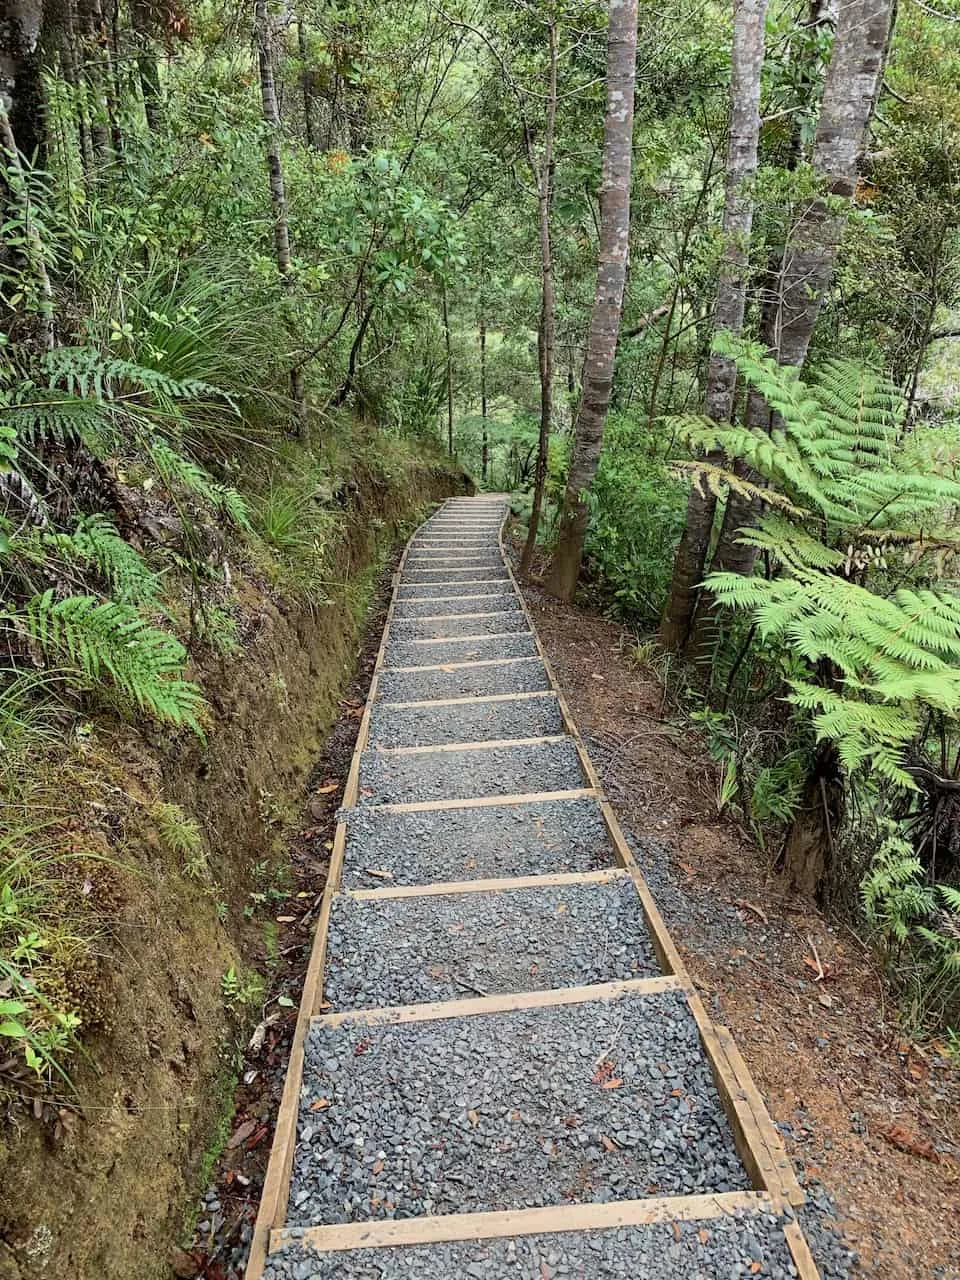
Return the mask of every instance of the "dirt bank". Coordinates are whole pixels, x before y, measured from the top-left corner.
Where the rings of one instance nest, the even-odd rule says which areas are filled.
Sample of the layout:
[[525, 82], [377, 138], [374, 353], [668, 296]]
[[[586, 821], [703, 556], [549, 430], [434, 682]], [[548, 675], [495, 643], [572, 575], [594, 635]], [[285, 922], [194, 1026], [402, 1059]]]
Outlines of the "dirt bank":
[[[0, 1280], [169, 1280], [174, 1246], [183, 1239], [189, 1206], [228, 1130], [241, 1044], [263, 1015], [263, 993], [249, 967], [253, 961], [276, 961], [276, 911], [289, 879], [281, 835], [288, 816], [300, 809], [306, 777], [357, 663], [357, 642], [377, 568], [424, 506], [462, 487], [464, 480], [442, 464], [421, 464], [387, 483], [362, 475], [349, 491], [331, 561], [329, 603], [313, 611], [246, 581], [243, 588], [243, 651], [203, 672], [214, 718], [206, 743], [105, 722], [83, 728], [60, 763], [81, 839], [92, 855], [76, 893], [109, 900], [108, 923], [99, 942], [97, 970], [80, 976], [99, 1012], [75, 1073], [76, 1105], [43, 1101], [10, 1104], [0, 1139]], [[203, 849], [191, 849], [178, 811], [199, 825]]]

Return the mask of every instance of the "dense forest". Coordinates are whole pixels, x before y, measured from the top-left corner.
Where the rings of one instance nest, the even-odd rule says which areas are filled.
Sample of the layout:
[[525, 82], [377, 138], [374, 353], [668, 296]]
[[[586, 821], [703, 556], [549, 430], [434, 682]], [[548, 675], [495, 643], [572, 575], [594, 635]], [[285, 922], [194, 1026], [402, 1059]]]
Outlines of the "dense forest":
[[[955, 1026], [960, 1000], [960, 664], [957, 515], [960, 510], [960, 10], [953, 0], [668, 0], [667, 6], [546, 0], [403, 0], [395, 5], [289, 0], [8, 0], [0, 26], [0, 304], [0, 1088], [66, 1092], [96, 1013], [90, 989], [112, 918], [93, 866], [124, 854], [89, 851], [63, 807], [72, 767], [90, 769], [102, 725], [131, 724], [151, 743], [205, 741], [212, 729], [210, 673], [237, 661], [248, 639], [250, 585], [319, 611], [330, 598], [329, 548], [353, 503], [358, 470], [395, 483], [413, 459], [452, 456], [480, 489], [511, 492], [520, 571], [553, 595], [620, 619], [667, 688], [671, 712], [702, 736], [717, 764], [717, 810], [735, 810], [767, 852], [784, 892], [846, 917], [876, 947], [914, 1031]], [[208, 876], [199, 830], [179, 805], [160, 801], [153, 822], [193, 878]]]

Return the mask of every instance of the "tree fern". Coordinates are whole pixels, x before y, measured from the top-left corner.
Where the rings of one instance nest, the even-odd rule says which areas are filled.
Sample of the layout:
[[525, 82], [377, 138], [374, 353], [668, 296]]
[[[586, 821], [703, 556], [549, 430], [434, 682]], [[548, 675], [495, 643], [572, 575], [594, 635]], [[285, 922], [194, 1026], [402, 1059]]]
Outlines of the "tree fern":
[[29, 636], [48, 657], [77, 671], [86, 687], [93, 688], [105, 677], [109, 677], [119, 689], [145, 711], [159, 719], [199, 731], [203, 702], [198, 686], [182, 678], [187, 653], [175, 637], [147, 623], [131, 605], [113, 601], [104, 602], [90, 596], [71, 596], [58, 601], [51, 589], [30, 599], [21, 613], [1, 615], [6, 623]]

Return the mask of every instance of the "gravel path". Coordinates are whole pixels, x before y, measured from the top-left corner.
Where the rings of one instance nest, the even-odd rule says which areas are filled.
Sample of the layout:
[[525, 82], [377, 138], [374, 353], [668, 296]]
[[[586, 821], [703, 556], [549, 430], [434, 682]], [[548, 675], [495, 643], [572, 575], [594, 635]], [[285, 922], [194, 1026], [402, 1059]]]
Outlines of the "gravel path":
[[[522, 613], [498, 611], [488, 614], [470, 615], [466, 617], [448, 617], [442, 620], [394, 618], [390, 626], [390, 639], [440, 639], [483, 634], [499, 634], [529, 630], [526, 619]], [[442, 604], [439, 609], [446, 614], [446, 607]]]
[[445, 663], [439, 669], [419, 671], [382, 671], [378, 679], [377, 697], [384, 700], [400, 701], [543, 691], [551, 689], [545, 666], [539, 658], [525, 658], [518, 661], [496, 661], [483, 665], [458, 667]]
[[323, 1256], [294, 1242], [270, 1258], [264, 1280], [488, 1280], [605, 1280], [727, 1280], [755, 1276], [760, 1280], [784, 1280], [796, 1274], [783, 1237], [783, 1221], [767, 1213], [676, 1224], [663, 1224], [441, 1244], [360, 1250]]
[[493, 634], [489, 636], [455, 637], [415, 644], [406, 639], [394, 639], [392, 629], [386, 652], [387, 667], [442, 665], [496, 658], [539, 656], [533, 636], [529, 631], [510, 634]]
[[369, 741], [373, 747], [406, 747], [530, 738], [564, 733], [564, 724], [557, 699], [551, 692], [531, 698], [461, 703], [445, 703], [435, 706], [397, 707], [382, 703], [376, 703], [371, 717]]
[[336, 899], [331, 917], [323, 994], [336, 1010], [456, 999], [481, 994], [547, 989], [648, 976], [660, 973], [636, 893], [628, 877], [604, 883], [395, 899]]
[[562, 741], [509, 747], [442, 752], [398, 753], [368, 751], [361, 757], [359, 805], [416, 802], [574, 789], [587, 786], [574, 744], [569, 738]]
[[385, 1026], [313, 1027], [307, 1040], [298, 1147], [294, 1157], [288, 1224], [340, 1222], [422, 1214], [512, 1209], [557, 1204], [748, 1189], [750, 1182], [740, 1162], [686, 1001], [676, 992], [566, 1006]]
[[475, 566], [467, 568], [415, 568], [405, 571], [402, 580], [405, 584], [422, 583], [460, 583], [465, 584], [476, 581], [498, 581], [510, 585], [509, 574], [497, 565]]
[[522, 613], [519, 601], [514, 592], [492, 596], [488, 595], [432, 598], [417, 600], [398, 600], [395, 606], [394, 619], [409, 618], [451, 613], [459, 614], [486, 613], [492, 611]]
[[600, 870], [617, 864], [596, 801], [586, 798], [518, 805], [465, 807], [450, 810], [398, 813], [359, 808], [348, 813], [343, 883], [345, 888], [382, 887], [386, 882], [399, 885]]
[[516, 598], [516, 593], [511, 584], [498, 581], [467, 584], [455, 583], [438, 584], [422, 583], [401, 583], [398, 592], [398, 602], [435, 596], [439, 598], [458, 597], [465, 595], [477, 596], [490, 595], [496, 596], [501, 595]]

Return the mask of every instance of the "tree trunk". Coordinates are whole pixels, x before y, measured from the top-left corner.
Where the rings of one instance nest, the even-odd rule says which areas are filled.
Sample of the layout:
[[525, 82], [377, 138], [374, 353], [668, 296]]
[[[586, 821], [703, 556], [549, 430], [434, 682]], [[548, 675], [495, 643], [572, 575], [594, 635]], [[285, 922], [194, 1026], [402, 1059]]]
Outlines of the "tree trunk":
[[575, 440], [547, 589], [563, 600], [572, 600], [578, 579], [588, 521], [587, 495], [596, 472], [610, 399], [623, 302], [629, 246], [633, 116], [636, 72], [637, 23], [637, 0], [610, 4], [607, 46], [607, 74], [600, 226], [599, 266], [584, 365], [583, 388], [575, 426]]
[[[730, 93], [730, 121], [726, 163], [725, 201], [723, 221], [724, 251], [720, 269], [713, 330], [740, 334], [743, 326], [748, 282], [750, 244], [755, 203], [751, 183], [757, 167], [761, 73], [764, 59], [764, 35], [767, 0], [735, 0]], [[659, 635], [665, 650], [682, 653], [689, 634], [712, 533], [716, 507], [715, 495], [691, 486], [685, 528], [676, 553], [672, 583]], [[709, 358], [703, 412], [718, 423], [731, 420], [736, 386], [736, 367], [731, 358], [713, 353]]]
[[32, 213], [30, 195], [20, 161], [21, 150], [12, 129], [4, 95], [0, 100], [0, 147], [3, 158], [6, 177], [0, 184], [4, 197], [4, 203], [13, 207], [22, 219], [25, 245], [22, 255], [37, 278], [41, 300], [39, 310], [41, 344], [44, 350], [52, 350], [55, 344], [53, 291], [47, 269], [45, 248]]
[[43, 167], [45, 156], [45, 106], [42, 87], [40, 37], [43, 18], [43, 0], [8, 0], [4, 15], [0, 20], [0, 105], [8, 119], [10, 132], [15, 139], [20, 152], [31, 165]]
[[489, 451], [488, 428], [488, 415], [486, 365], [486, 324], [482, 298], [479, 320], [480, 382], [481, 416], [481, 481], [485, 487], [488, 477]]
[[[771, 355], [782, 365], [801, 367], [806, 357], [814, 327], [832, 277], [845, 217], [827, 204], [826, 196], [851, 200], [856, 190], [860, 160], [873, 112], [888, 45], [893, 8], [892, 0], [847, 0], [839, 9], [836, 32], [811, 159], [825, 194], [811, 197], [799, 212], [786, 245], [774, 293], [766, 308], [764, 340]], [[758, 506], [731, 494], [711, 569], [748, 575], [752, 572], [757, 551], [738, 542], [740, 531], [756, 522]], [[751, 390], [746, 407], [746, 425], [769, 425], [771, 413], [757, 392]], [[703, 592], [694, 629], [711, 631], [715, 603]], [[702, 655], [710, 648], [708, 636], [696, 644]]]
[[454, 457], [454, 409], [453, 386], [453, 369], [452, 352], [446, 284], [442, 288], [442, 315], [445, 349], [445, 370], [447, 413], [447, 444], [449, 457]]
[[157, 61], [152, 45], [151, 32], [150, 7], [146, 0], [131, 0], [131, 20], [137, 43], [136, 61], [147, 126], [151, 133], [157, 134], [162, 126], [162, 99]]
[[779, 867], [780, 873], [789, 892], [808, 899], [820, 899], [834, 860], [836, 838], [844, 820], [845, 806], [842, 769], [836, 744], [825, 739], [818, 746], [812, 767], [805, 783], [800, 803], [790, 827]]
[[[268, 132], [266, 155], [269, 188], [274, 227], [275, 257], [278, 271], [287, 283], [290, 279], [291, 253], [286, 207], [285, 187], [280, 146], [280, 118], [276, 95], [271, 46], [271, 33], [266, 0], [256, 0], [254, 8], [263, 115]], [[303, 366], [299, 364], [290, 371], [290, 392], [298, 422], [298, 431], [302, 430], [306, 415]]]
[[533, 498], [530, 521], [519, 567], [521, 576], [528, 576], [533, 559], [539, 528], [548, 463], [549, 441], [553, 411], [553, 377], [555, 330], [555, 302], [551, 234], [551, 215], [554, 180], [554, 147], [557, 101], [558, 56], [556, 25], [551, 22], [548, 29], [549, 49], [548, 83], [543, 151], [539, 165], [534, 162], [530, 141], [528, 136], [528, 156], [537, 180], [538, 204], [538, 227], [541, 267], [541, 303], [538, 327], [538, 361], [540, 384], [540, 414]]
[[303, 98], [305, 137], [308, 146], [315, 149], [319, 149], [319, 135], [316, 125], [313, 98], [311, 87], [310, 76], [307, 65], [308, 54], [305, 19], [301, 10], [297, 23], [298, 49], [301, 65], [301, 83]]

